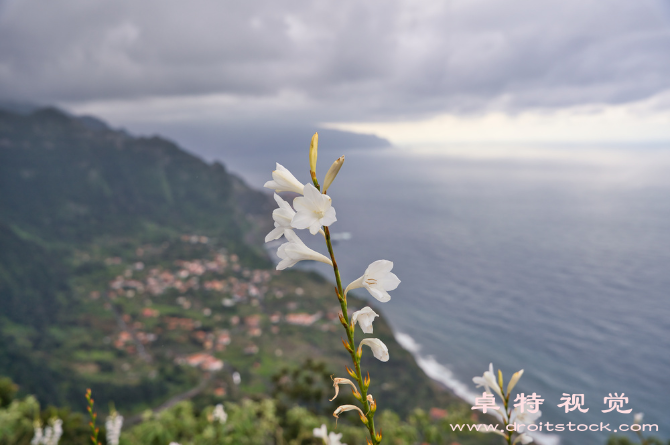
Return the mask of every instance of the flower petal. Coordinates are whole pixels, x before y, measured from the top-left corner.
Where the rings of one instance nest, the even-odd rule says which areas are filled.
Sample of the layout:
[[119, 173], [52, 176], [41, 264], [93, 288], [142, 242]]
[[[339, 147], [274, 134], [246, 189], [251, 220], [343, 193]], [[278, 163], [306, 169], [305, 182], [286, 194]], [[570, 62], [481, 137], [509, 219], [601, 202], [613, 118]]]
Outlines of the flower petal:
[[368, 275], [374, 277], [388, 273], [392, 270], [393, 266], [393, 262], [386, 260], [377, 260], [369, 265], [365, 272], [366, 277]]
[[321, 231], [321, 225], [319, 221], [317, 220], [316, 219], [309, 227], [310, 232], [313, 236], [314, 235], [319, 232], [320, 229]]
[[335, 208], [331, 207], [326, 210], [324, 217], [321, 220], [321, 225], [325, 226], [329, 226], [335, 222], [337, 221]]
[[290, 171], [277, 162], [276, 169], [272, 173], [272, 180], [265, 183], [264, 187], [273, 189], [277, 192], [286, 191], [291, 191], [302, 194], [304, 187], [290, 172]]
[[291, 222], [291, 226], [298, 229], [304, 229], [309, 227], [315, 222], [319, 222], [316, 220], [311, 212], [307, 212], [299, 211], [294, 216]]
[[291, 267], [295, 265], [298, 261], [289, 258], [285, 258], [277, 264], [276, 269], [277, 270], [284, 270]]
[[293, 209], [289, 203], [281, 198], [276, 192], [274, 195], [275, 200], [278, 204], [279, 208], [292, 214], [294, 214], [295, 213]]
[[322, 424], [320, 428], [314, 428], [313, 431], [313, 436], [317, 438], [321, 438], [326, 439], [328, 435], [328, 433], [327, 428], [325, 424]]
[[359, 278], [350, 283], [346, 288], [344, 292], [345, 296], [346, 296], [349, 291], [353, 289], [364, 287], [363, 280], [363, 276]]
[[266, 235], [265, 240], [266, 243], [270, 241], [278, 239], [282, 236], [284, 232], [284, 228], [282, 227], [276, 227], [276, 228]]
[[385, 362], [389, 360], [389, 356], [388, 349], [384, 343], [380, 340], [376, 338], [367, 338], [362, 340], [358, 347], [359, 353], [362, 349], [362, 346], [365, 345], [369, 346], [372, 350], [374, 356], [381, 361]]
[[363, 283], [364, 286], [374, 298], [381, 302], [386, 302], [390, 301], [391, 297], [387, 292], [380, 288], [367, 285], [367, 283]]
[[311, 202], [312, 203], [317, 203], [321, 201], [323, 195], [317, 190], [315, 186], [309, 183], [305, 185], [304, 189], [304, 193], [305, 199]]
[[323, 255], [307, 247], [292, 229], [284, 229], [284, 234], [288, 241], [287, 242], [278, 247], [277, 256], [283, 260], [277, 265], [277, 270], [282, 270], [288, 267], [291, 267], [301, 260], [312, 260], [326, 263], [332, 266], [331, 260]]
[[395, 274], [389, 272], [389, 273], [382, 278], [380, 282], [381, 285], [383, 289], [387, 291], [394, 290], [397, 288], [401, 281], [400, 280]]

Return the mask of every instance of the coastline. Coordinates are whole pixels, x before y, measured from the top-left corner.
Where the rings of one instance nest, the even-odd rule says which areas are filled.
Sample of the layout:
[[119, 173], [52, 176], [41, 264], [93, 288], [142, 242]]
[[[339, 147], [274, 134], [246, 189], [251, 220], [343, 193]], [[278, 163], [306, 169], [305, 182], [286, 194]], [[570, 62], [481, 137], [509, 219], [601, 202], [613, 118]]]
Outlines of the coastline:
[[[456, 396], [466, 403], [473, 405], [477, 394], [471, 391], [466, 384], [458, 380], [450, 369], [436, 360], [432, 355], [423, 356], [420, 354], [421, 346], [409, 335], [398, 331], [393, 333], [396, 340], [406, 351], [410, 353], [419, 367], [428, 377], [441, 386], [450, 391]], [[528, 433], [538, 445], [560, 445], [561, 442], [559, 437], [554, 434], [534, 433]]]

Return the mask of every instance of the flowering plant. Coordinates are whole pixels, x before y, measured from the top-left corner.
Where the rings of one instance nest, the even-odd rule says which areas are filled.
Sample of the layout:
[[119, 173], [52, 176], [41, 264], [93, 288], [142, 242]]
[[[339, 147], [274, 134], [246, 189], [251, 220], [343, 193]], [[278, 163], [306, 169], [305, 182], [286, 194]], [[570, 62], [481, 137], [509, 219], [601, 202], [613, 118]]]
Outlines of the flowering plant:
[[[376, 338], [364, 338], [356, 348], [355, 340], [355, 326], [357, 322], [365, 334], [373, 332], [373, 321], [378, 315], [369, 306], [357, 311], [349, 317], [347, 305], [347, 293], [352, 289], [365, 288], [373, 297], [382, 302], [390, 301], [389, 291], [396, 289], [400, 282], [397, 276], [391, 272], [393, 265], [392, 261], [378, 260], [369, 265], [362, 276], [352, 282], [343, 290], [340, 273], [335, 257], [329, 227], [337, 221], [336, 212], [332, 204], [332, 199], [326, 194], [336, 177], [344, 162], [344, 156], [337, 159], [331, 166], [325, 176], [323, 184], [319, 184], [316, 174], [318, 150], [318, 135], [316, 132], [311, 141], [309, 156], [311, 183], [303, 184], [287, 169], [278, 163], [270, 181], [265, 183], [265, 187], [275, 190], [275, 199], [280, 207], [272, 212], [275, 228], [267, 235], [266, 242], [284, 237], [288, 241], [279, 247], [277, 254], [281, 261], [277, 264], [277, 270], [283, 270], [303, 260], [312, 260], [330, 264], [333, 268], [336, 284], [336, 293], [341, 309], [339, 316], [348, 340], [342, 340], [344, 346], [351, 356], [353, 369], [346, 367], [348, 373], [356, 383], [346, 378], [334, 378], [335, 398], [339, 393], [339, 384], [351, 385], [353, 394], [362, 406], [344, 405], [338, 407], [333, 414], [336, 418], [342, 413], [348, 411], [357, 411], [363, 424], [367, 427], [370, 435], [367, 444], [378, 445], [382, 439], [381, 431], [375, 431], [374, 418], [377, 405], [372, 395], [368, 393], [371, 380], [369, 374], [364, 378], [360, 363], [364, 345], [370, 347], [374, 356], [384, 362], [389, 360], [388, 349], [382, 341]], [[313, 236], [319, 233], [324, 237], [329, 257], [307, 247], [293, 230], [308, 229]], [[303, 195], [293, 199], [293, 208], [276, 193], [288, 191]]]
[[[493, 415], [503, 421], [503, 430], [483, 428], [477, 431], [492, 432], [503, 436], [509, 445], [522, 444], [530, 444], [534, 439], [526, 432], [508, 429], [508, 424], [516, 427], [517, 423], [524, 425], [531, 425], [542, 415], [539, 406], [545, 399], [526, 398], [524, 394], [518, 395], [516, 399], [510, 401], [510, 396], [514, 388], [523, 374], [524, 369], [514, 373], [504, 390], [502, 371], [498, 370], [497, 379], [491, 362], [488, 370], [481, 377], [477, 376], [473, 378], [473, 382], [479, 387], [484, 387], [482, 398], [476, 398], [477, 405], [471, 409], [482, 409], [485, 414], [489, 409]], [[494, 394], [501, 398], [503, 406], [497, 406]], [[512, 405], [516, 401], [521, 402]], [[516, 435], [512, 431], [517, 431]]]

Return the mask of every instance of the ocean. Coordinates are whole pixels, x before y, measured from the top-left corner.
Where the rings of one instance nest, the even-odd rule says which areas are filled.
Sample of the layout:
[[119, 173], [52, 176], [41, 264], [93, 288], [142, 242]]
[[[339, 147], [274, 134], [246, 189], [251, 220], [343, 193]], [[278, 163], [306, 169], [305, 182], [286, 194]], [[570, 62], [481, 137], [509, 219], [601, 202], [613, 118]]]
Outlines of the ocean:
[[[609, 424], [612, 433], [586, 431], [543, 434], [539, 439], [545, 443], [602, 445], [620, 424], [632, 424], [634, 413], [644, 412], [644, 424], [658, 424], [660, 438], [670, 437], [670, 149], [603, 149], [579, 147], [532, 149], [459, 147], [347, 150], [345, 164], [329, 192], [339, 220], [330, 227], [333, 233], [350, 232], [351, 240], [338, 242], [335, 252], [345, 284], [361, 276], [368, 264], [378, 259], [389, 259], [402, 282], [388, 303], [378, 305], [403, 345], [411, 350], [424, 370], [465, 399], [472, 401], [477, 391], [471, 377], [481, 376], [491, 363], [502, 370], [506, 382], [514, 371], [525, 369], [516, 390], [528, 395], [534, 392], [544, 399], [540, 421], [556, 424]], [[252, 186], [262, 187], [277, 160], [304, 182], [308, 181], [307, 152], [273, 155], [221, 155], [232, 171], [240, 173]], [[587, 412], [566, 412], [559, 405], [564, 394], [583, 394]], [[628, 415], [611, 410], [604, 399], [612, 394], [629, 398], [621, 410], [632, 409]], [[316, 250], [326, 253], [322, 240], [302, 230], [300, 237]], [[320, 154], [320, 177], [331, 162], [340, 154]], [[307, 264], [331, 278], [333, 271], [319, 265]]]

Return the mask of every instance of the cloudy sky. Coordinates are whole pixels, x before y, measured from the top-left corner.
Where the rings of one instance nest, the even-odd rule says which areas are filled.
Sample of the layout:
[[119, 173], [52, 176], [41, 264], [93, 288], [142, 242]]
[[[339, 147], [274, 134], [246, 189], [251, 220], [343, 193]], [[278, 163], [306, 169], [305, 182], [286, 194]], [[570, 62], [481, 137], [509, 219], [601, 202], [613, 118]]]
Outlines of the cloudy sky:
[[253, 1], [191, 0], [0, 0], [0, 99], [59, 104], [75, 112], [97, 114], [114, 124], [141, 130], [223, 125], [323, 125], [362, 132], [373, 132], [401, 144], [459, 141], [670, 141], [670, 0], [324, 0], [304, 1], [266, 0]]

